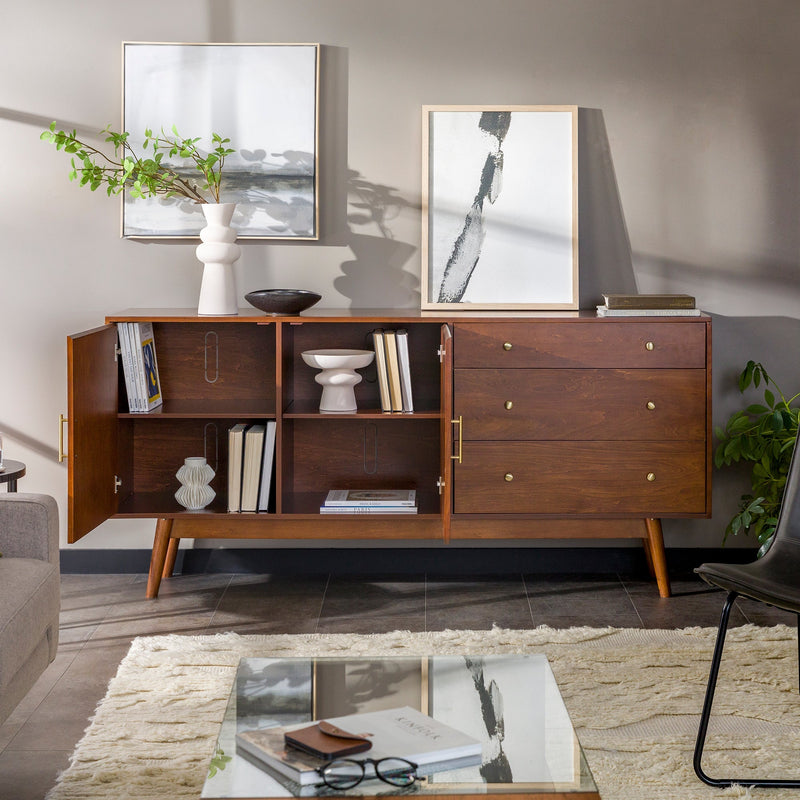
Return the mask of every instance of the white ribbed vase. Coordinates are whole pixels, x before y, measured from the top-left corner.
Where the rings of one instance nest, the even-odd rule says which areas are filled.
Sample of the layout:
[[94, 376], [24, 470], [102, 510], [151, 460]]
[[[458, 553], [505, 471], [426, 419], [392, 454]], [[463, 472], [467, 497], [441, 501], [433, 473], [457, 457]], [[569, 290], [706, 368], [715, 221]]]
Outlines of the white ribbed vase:
[[190, 511], [202, 510], [215, 498], [215, 491], [208, 485], [215, 475], [214, 471], [207, 463], [206, 458], [200, 457], [187, 457], [175, 475], [182, 485], [174, 495], [178, 503]]
[[240, 257], [241, 249], [236, 243], [236, 230], [229, 225], [236, 206], [236, 203], [208, 204], [201, 205], [207, 224], [199, 233], [202, 242], [196, 249], [196, 256], [205, 265], [203, 275], [198, 306], [198, 315], [238, 315], [238, 297], [233, 263]]

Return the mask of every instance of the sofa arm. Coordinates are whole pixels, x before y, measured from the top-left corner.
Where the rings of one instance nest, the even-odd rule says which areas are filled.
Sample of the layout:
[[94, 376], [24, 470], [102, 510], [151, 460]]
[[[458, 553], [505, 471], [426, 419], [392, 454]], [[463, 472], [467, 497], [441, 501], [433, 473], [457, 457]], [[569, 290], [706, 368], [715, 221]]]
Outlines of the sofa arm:
[[58, 567], [59, 561], [59, 520], [58, 509], [55, 499], [49, 495], [29, 493], [2, 493], [0, 497], [0, 553], [5, 557], [33, 558], [51, 562]]

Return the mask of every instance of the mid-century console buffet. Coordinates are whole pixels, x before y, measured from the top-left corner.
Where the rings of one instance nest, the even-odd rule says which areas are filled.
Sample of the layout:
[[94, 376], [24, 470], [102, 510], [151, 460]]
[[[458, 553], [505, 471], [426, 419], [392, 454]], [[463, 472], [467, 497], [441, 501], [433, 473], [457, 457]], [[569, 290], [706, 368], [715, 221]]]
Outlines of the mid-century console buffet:
[[[467, 541], [618, 538], [640, 538], [662, 597], [670, 593], [660, 518], [710, 516], [711, 328], [708, 316], [599, 318], [592, 312], [439, 313], [414, 310], [341, 311], [324, 309], [293, 317], [273, 317], [242, 308], [238, 317], [202, 317], [187, 309], [134, 309], [107, 317], [104, 326], [68, 337], [68, 538], [73, 543], [109, 518], [155, 518], [156, 525], [147, 596], [156, 598], [161, 579], [172, 574], [179, 538]], [[302, 363], [301, 351], [322, 348], [371, 348], [371, 332], [377, 327], [408, 330], [414, 413], [382, 413], [374, 365], [361, 371], [365, 378], [356, 388], [358, 412], [320, 413], [316, 371]], [[227, 513], [227, 431], [234, 423], [276, 420], [275, 497], [270, 513]], [[151, 413], [128, 413], [115, 322], [153, 322], [164, 403]], [[319, 510], [329, 488], [416, 487], [420, 513], [397, 515], [320, 515]], [[186, 512], [173, 497], [179, 485], [174, 475], [186, 456], [205, 455], [215, 472], [216, 499], [203, 512]]]

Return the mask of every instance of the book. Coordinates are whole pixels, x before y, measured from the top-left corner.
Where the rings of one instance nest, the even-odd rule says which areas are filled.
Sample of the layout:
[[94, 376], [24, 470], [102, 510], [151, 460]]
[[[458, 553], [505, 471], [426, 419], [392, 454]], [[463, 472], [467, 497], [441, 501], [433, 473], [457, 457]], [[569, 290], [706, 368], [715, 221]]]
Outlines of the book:
[[136, 375], [132, 359], [132, 354], [130, 345], [130, 341], [127, 323], [117, 323], [117, 330], [119, 342], [120, 356], [122, 363], [129, 413], [133, 413], [138, 411], [138, 399], [136, 387]]
[[337, 506], [416, 506], [416, 489], [403, 490], [383, 489], [332, 489], [327, 494], [325, 502], [326, 507]]
[[597, 315], [606, 317], [615, 316], [619, 317], [644, 316], [699, 316], [703, 313], [699, 309], [685, 308], [670, 308], [656, 309], [640, 308], [636, 309], [632, 308], [610, 309], [602, 305], [597, 305]]
[[228, 513], [238, 513], [241, 509], [241, 494], [244, 440], [244, 434], [248, 426], [242, 422], [230, 427], [228, 434]]
[[261, 473], [266, 425], [262, 424], [252, 424], [246, 430], [244, 436], [244, 446], [240, 511], [245, 512], [256, 512], [258, 505], [258, 498]]
[[[478, 740], [409, 706], [331, 718], [329, 722], [345, 731], [369, 732], [373, 747], [364, 755], [376, 760], [387, 757], [403, 758], [419, 765], [423, 773], [430, 771], [437, 765], [449, 765], [456, 759], [475, 758], [474, 764], [480, 763], [482, 747]], [[324, 782], [317, 771], [327, 761], [285, 745], [284, 734], [293, 729], [308, 726], [307, 722], [300, 725], [285, 727], [274, 727], [236, 733], [236, 748], [301, 785], [318, 784]], [[371, 767], [367, 764], [367, 778]]]
[[267, 420], [266, 427], [263, 450], [263, 455], [261, 473], [261, 480], [259, 488], [259, 494], [257, 511], [264, 512], [268, 511], [269, 507], [273, 468], [276, 437], [276, 420]]
[[328, 506], [324, 505], [320, 507], [320, 513], [325, 514], [384, 514], [407, 513], [415, 514], [419, 511], [416, 506]]
[[403, 408], [398, 356], [396, 341], [396, 331], [387, 329], [384, 333], [389, 389], [392, 412], [401, 412]]
[[408, 342], [408, 331], [404, 329], [398, 329], [396, 333], [396, 341], [399, 365], [402, 402], [402, 411], [408, 413], [413, 412], [413, 400], [411, 384], [410, 365]]
[[647, 309], [662, 309], [695, 308], [695, 297], [685, 294], [603, 294], [604, 305], [610, 309], [624, 309], [628, 308]]
[[377, 329], [372, 332], [373, 342], [373, 346], [375, 353], [375, 360], [380, 397], [381, 406], [382, 412], [391, 412], [391, 400], [389, 388], [385, 346], [383, 329]]
[[161, 386], [158, 370], [154, 335], [152, 323], [147, 322], [132, 323], [132, 330], [131, 343], [136, 355], [141, 411], [150, 411], [162, 404]]

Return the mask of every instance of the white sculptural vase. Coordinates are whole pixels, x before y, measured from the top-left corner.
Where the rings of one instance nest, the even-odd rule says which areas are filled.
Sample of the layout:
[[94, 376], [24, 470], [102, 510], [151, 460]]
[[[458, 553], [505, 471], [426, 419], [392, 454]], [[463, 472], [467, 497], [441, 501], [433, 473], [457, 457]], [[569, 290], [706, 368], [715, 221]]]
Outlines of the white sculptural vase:
[[322, 371], [315, 377], [315, 381], [323, 387], [319, 408], [320, 412], [335, 413], [344, 413], [357, 411], [357, 407], [354, 388], [363, 378], [354, 371], [370, 364], [375, 356], [374, 351], [337, 349], [305, 351], [300, 354], [306, 364]]
[[236, 231], [229, 225], [235, 209], [236, 203], [223, 203], [221, 204], [203, 204], [201, 207], [207, 223], [200, 233], [201, 243], [196, 249], [196, 256], [204, 265], [203, 275], [198, 306], [198, 315], [238, 315], [238, 297], [233, 263], [240, 257], [241, 249], [236, 243]]
[[213, 500], [216, 494], [214, 490], [208, 485], [215, 475], [214, 471], [207, 463], [206, 458], [200, 457], [187, 457], [175, 475], [182, 485], [174, 495], [178, 503], [190, 511], [202, 510]]

